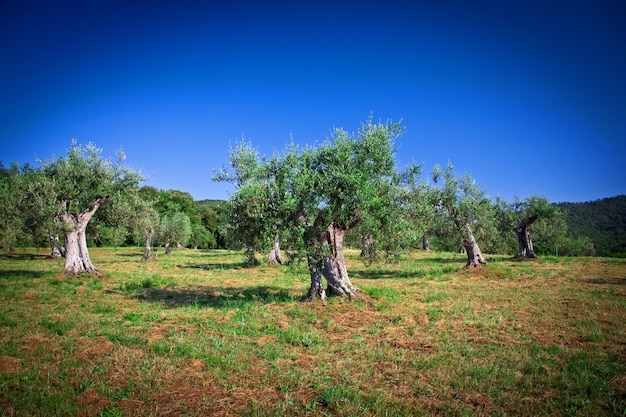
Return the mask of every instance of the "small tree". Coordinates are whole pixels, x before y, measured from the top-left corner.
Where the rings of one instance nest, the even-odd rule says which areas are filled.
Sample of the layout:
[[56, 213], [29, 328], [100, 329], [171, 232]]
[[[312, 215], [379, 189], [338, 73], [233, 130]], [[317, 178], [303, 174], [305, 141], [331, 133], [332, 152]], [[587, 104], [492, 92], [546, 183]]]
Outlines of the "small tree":
[[229, 200], [223, 208], [221, 215], [221, 232], [230, 246], [246, 250], [249, 264], [256, 264], [255, 252], [261, 251], [269, 253], [268, 260], [280, 260], [280, 228], [283, 223], [285, 196], [283, 188], [285, 167], [283, 158], [277, 157], [268, 160], [260, 157], [257, 150], [248, 142], [243, 140], [229, 148], [229, 156], [231, 171], [223, 169], [215, 173], [213, 180], [232, 183], [237, 187], [237, 191]]
[[483, 230], [492, 218], [492, 204], [486, 196], [484, 189], [478, 187], [475, 180], [469, 174], [459, 177], [454, 175], [452, 163], [448, 163], [445, 170], [436, 164], [431, 175], [436, 186], [443, 176], [444, 183], [442, 188], [435, 188], [437, 205], [435, 215], [437, 232], [441, 237], [449, 239], [462, 247], [467, 256], [467, 267], [479, 267], [487, 262], [476, 240], [473, 229]]
[[507, 204], [499, 199], [496, 205], [501, 226], [499, 227], [508, 233], [512, 230], [516, 234], [518, 245], [518, 250], [517, 257], [537, 258], [537, 254], [533, 244], [532, 231], [536, 223], [544, 242], [555, 246], [560, 244], [565, 238], [567, 230], [567, 226], [558, 208], [552, 205], [544, 198], [536, 196], [531, 196], [523, 200], [517, 199], [511, 204]]
[[152, 240], [155, 233], [155, 229], [159, 223], [160, 217], [154, 208], [154, 201], [149, 194], [144, 193], [140, 190], [135, 189], [131, 194], [130, 203], [132, 208], [132, 212], [129, 223], [133, 239], [139, 242], [145, 239], [144, 248], [144, 253], [141, 260], [148, 261], [152, 260], [151, 251]]
[[155, 231], [155, 240], [161, 245], [165, 245], [165, 254], [171, 254], [171, 246], [173, 242], [178, 246], [186, 246], [192, 234], [190, 219], [186, 214], [179, 212], [170, 216], [168, 215], [162, 216], [159, 224]]
[[102, 157], [101, 150], [91, 143], [85, 146], [77, 144], [73, 139], [67, 156], [41, 162], [44, 175], [39, 180], [48, 182], [53, 190], [58, 210], [58, 217], [64, 229], [66, 250], [64, 273], [69, 274], [92, 273], [90, 274], [101, 275], [90, 259], [85, 235], [88, 223], [96, 212], [106, 201], [111, 194], [118, 192], [122, 193], [130, 187], [135, 187], [143, 178], [139, 173], [123, 166], [122, 162], [125, 158], [123, 152], [119, 151], [117, 163]]

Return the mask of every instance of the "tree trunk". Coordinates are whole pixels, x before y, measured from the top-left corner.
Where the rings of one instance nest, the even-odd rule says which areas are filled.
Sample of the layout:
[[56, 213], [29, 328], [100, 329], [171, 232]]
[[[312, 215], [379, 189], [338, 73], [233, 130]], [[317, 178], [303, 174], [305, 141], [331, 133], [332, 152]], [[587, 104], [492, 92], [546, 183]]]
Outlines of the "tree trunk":
[[431, 250], [429, 246], [429, 242], [428, 235], [426, 234], [424, 234], [422, 240], [422, 248], [424, 252], [431, 252]]
[[66, 231], [65, 236], [66, 251], [64, 273], [71, 275], [77, 275], [83, 273], [88, 273], [100, 276], [100, 272], [94, 266], [90, 258], [87, 246], [85, 232], [88, 223], [96, 211], [106, 199], [106, 197], [99, 197], [90, 209], [86, 209], [76, 217], [66, 211], [67, 203], [63, 202], [59, 218], [65, 226]]
[[530, 227], [537, 219], [539, 217], [535, 215], [526, 220], [521, 222], [514, 230], [517, 234], [519, 249], [517, 257], [522, 257], [535, 258], [537, 257], [535, 253], [533, 248], [532, 239], [530, 233]]
[[49, 239], [51, 247], [51, 253], [49, 257], [50, 258], [60, 258], [64, 256], [65, 256], [65, 248], [60, 244], [59, 235], [57, 234], [50, 234]]
[[151, 260], [151, 244], [152, 238], [154, 234], [154, 229], [151, 227], [148, 232], [146, 239], [145, 249], [144, 254], [142, 258], [145, 262]]
[[307, 296], [307, 300], [313, 300], [318, 299], [325, 300], [326, 292], [323, 287], [322, 276], [326, 279], [329, 291], [336, 295], [356, 299], [360, 298], [355, 293], [356, 289], [351, 283], [348, 277], [343, 250], [343, 238], [348, 229], [337, 228], [332, 224], [325, 230], [321, 230], [318, 224], [311, 226], [308, 220], [303, 216], [299, 216], [299, 220], [305, 228], [304, 237], [307, 249], [307, 257], [311, 279], [311, 284]]
[[362, 241], [362, 250], [359, 257], [372, 258], [376, 256], [375, 244], [372, 236], [368, 234], [368, 235], [363, 236]]
[[487, 263], [476, 241], [470, 226], [469, 224], [465, 224], [465, 235], [463, 243], [464, 248], [468, 259], [467, 263], [466, 268], [471, 267], [479, 267]]
[[355, 292], [355, 288], [350, 283], [345, 281], [340, 275], [335, 262], [331, 256], [326, 255], [322, 258], [323, 274], [327, 281], [328, 285], [328, 290], [334, 294], [343, 297], [347, 297], [351, 299], [359, 299]]
[[353, 299], [359, 299], [356, 294], [357, 288], [352, 285], [348, 274], [343, 247], [344, 239], [348, 229], [338, 227], [332, 223], [328, 230], [327, 237], [331, 246], [333, 257], [327, 257], [324, 270], [329, 272], [324, 274], [328, 282], [329, 287], [336, 295], [347, 296]]
[[274, 238], [272, 250], [268, 253], [267, 263], [271, 265], [283, 265], [283, 260], [281, 256], [280, 249], [280, 244], [279, 233], [277, 232]]
[[323, 285], [322, 278], [322, 261], [315, 261], [311, 256], [307, 256], [307, 259], [309, 267], [309, 271], [311, 279], [311, 284], [306, 297], [307, 301], [314, 301], [318, 299], [322, 301], [326, 301], [326, 292]]
[[166, 242], [165, 249], [165, 255], [170, 255], [171, 253], [171, 247], [169, 241], [167, 244]]

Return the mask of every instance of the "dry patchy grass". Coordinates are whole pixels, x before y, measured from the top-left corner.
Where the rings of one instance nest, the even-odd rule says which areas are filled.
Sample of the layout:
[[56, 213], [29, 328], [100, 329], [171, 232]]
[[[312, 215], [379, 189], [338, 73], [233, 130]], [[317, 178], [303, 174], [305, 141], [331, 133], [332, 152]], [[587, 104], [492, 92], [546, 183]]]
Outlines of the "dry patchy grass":
[[482, 415], [623, 415], [626, 410], [626, 261], [596, 258], [550, 258], [521, 262], [494, 255], [485, 269], [465, 270], [462, 255], [416, 253], [393, 265], [365, 265], [351, 252], [348, 261], [353, 283], [361, 289], [365, 301], [353, 302], [332, 298], [326, 303], [301, 302], [307, 287], [306, 271], [296, 266], [247, 268], [240, 252], [184, 250], [145, 264], [138, 249], [93, 249], [92, 257], [105, 277], [62, 277], [62, 261], [50, 260], [37, 251], [21, 251], [0, 256], [0, 413], [4, 415], [190, 415], [438, 415], [445, 416]]

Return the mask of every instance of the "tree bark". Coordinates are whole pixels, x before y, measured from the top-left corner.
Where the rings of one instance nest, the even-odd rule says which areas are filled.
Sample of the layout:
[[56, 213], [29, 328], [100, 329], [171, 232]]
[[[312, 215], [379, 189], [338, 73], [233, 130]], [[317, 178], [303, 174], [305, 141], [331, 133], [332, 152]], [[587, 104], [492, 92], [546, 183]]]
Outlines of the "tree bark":
[[307, 259], [309, 267], [309, 271], [311, 280], [311, 284], [306, 297], [307, 301], [314, 301], [318, 299], [322, 301], [326, 301], [326, 292], [322, 280], [322, 262], [314, 260], [311, 256], [307, 256]]
[[151, 243], [154, 233], [154, 229], [151, 227], [148, 232], [146, 239], [145, 249], [144, 254], [142, 258], [145, 262], [151, 260]]
[[376, 256], [376, 253], [374, 240], [372, 236], [368, 234], [368, 235], [363, 236], [362, 241], [362, 249], [360, 255], [360, 257], [368, 258], [372, 258]]
[[309, 301], [314, 301], [318, 299], [322, 301], [326, 300], [326, 291], [323, 285], [322, 277], [323, 275], [323, 261], [321, 256], [321, 249], [319, 243], [319, 238], [314, 231], [304, 216], [300, 216], [300, 220], [305, 229], [304, 237], [307, 253], [307, 259], [311, 283], [306, 299]]
[[345, 257], [343, 251], [343, 239], [348, 228], [338, 228], [333, 224], [323, 231], [317, 224], [312, 226], [304, 216], [299, 216], [299, 220], [305, 228], [304, 238], [307, 249], [307, 258], [311, 280], [311, 284], [307, 296], [307, 300], [326, 299], [326, 291], [323, 286], [322, 276], [326, 279], [329, 291], [336, 295], [353, 299], [359, 299], [356, 293], [356, 289], [350, 282], [345, 264]]
[[467, 263], [466, 268], [473, 267], [480, 267], [487, 263], [476, 241], [470, 226], [469, 224], [465, 224], [465, 234], [463, 244], [465, 251], [467, 255]]
[[93, 264], [90, 258], [86, 241], [85, 231], [89, 221], [100, 206], [106, 200], [106, 196], [97, 198], [92, 207], [84, 210], [76, 217], [66, 211], [67, 203], [63, 201], [59, 218], [66, 228], [65, 237], [66, 251], [64, 273], [71, 275], [77, 275], [83, 273], [87, 273], [99, 276], [102, 275]]
[[277, 232], [274, 238], [272, 250], [269, 253], [267, 259], [267, 263], [271, 265], [283, 265], [283, 260], [280, 251], [280, 242], [279, 233]]
[[538, 216], [535, 215], [526, 220], [521, 222], [514, 230], [517, 234], [519, 249], [517, 257], [522, 257], [535, 258], [537, 257], [534, 251], [532, 240], [530, 233], [530, 226], [537, 220]]
[[431, 252], [431, 248], [430, 250], [428, 235], [426, 234], [424, 234], [422, 240], [422, 250], [425, 252]]
[[343, 246], [345, 235], [349, 229], [339, 227], [333, 223], [328, 229], [327, 238], [331, 246], [333, 257], [328, 257], [325, 261], [325, 270], [329, 272], [324, 274], [328, 282], [329, 288], [334, 294], [342, 296], [347, 296], [354, 300], [359, 298], [356, 293], [357, 289], [351, 282], [348, 274]]
[[49, 239], [51, 247], [51, 253], [49, 257], [50, 258], [60, 258], [64, 256], [65, 256], [65, 248], [60, 244], [59, 235], [57, 234], [50, 234]]

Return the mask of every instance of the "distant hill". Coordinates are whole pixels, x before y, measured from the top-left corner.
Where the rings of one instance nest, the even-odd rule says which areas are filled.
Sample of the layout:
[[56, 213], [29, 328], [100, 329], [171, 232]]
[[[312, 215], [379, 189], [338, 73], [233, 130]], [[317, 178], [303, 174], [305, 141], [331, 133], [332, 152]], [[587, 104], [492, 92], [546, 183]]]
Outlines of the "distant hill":
[[200, 205], [205, 205], [213, 209], [215, 209], [225, 202], [224, 200], [218, 200], [207, 199], [203, 200], [199, 200], [195, 202]]
[[626, 194], [614, 197], [589, 202], [579, 203], [560, 203], [554, 204], [564, 212], [570, 235], [575, 236], [588, 236], [593, 242], [598, 256], [615, 256], [626, 257]]

